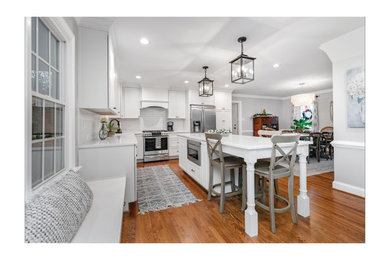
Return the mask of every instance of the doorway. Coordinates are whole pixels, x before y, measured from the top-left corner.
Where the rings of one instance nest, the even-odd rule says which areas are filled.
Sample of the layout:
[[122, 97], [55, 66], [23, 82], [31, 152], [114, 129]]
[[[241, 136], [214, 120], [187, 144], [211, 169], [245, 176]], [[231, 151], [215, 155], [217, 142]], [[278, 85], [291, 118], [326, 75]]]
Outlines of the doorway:
[[242, 133], [241, 124], [241, 101], [232, 101], [232, 134], [239, 135], [243, 134]]

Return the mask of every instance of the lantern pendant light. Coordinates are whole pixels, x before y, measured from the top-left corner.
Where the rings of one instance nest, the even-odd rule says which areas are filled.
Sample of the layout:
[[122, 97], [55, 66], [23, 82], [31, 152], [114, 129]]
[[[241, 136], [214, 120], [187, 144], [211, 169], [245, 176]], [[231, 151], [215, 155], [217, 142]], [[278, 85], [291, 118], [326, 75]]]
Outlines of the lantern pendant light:
[[237, 39], [240, 44], [241, 42], [241, 55], [240, 55], [236, 58], [234, 60], [230, 61], [231, 65], [231, 82], [233, 83], [244, 84], [254, 80], [254, 60], [257, 58], [250, 57], [244, 54], [243, 51], [243, 42], [247, 41], [246, 40], [246, 37], [241, 37]]
[[205, 97], [212, 96], [213, 94], [213, 84], [214, 80], [211, 80], [207, 78], [206, 70], [208, 69], [208, 66], [204, 66], [203, 69], [205, 70], [205, 74], [204, 78], [200, 81], [198, 82], [199, 84], [199, 96]]

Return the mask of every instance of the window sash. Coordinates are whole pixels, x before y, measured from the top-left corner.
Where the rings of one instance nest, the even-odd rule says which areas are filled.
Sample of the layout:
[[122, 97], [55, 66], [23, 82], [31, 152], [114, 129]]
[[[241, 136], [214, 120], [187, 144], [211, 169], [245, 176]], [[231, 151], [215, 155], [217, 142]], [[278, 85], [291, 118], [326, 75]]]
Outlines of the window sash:
[[[66, 103], [64, 97], [65, 92], [62, 78], [63, 70], [63, 61], [64, 43], [56, 34], [44, 20], [37, 17], [32, 19], [36, 19], [36, 28], [35, 47], [36, 51], [33, 51], [32, 46], [29, 48], [30, 62], [33, 62], [32, 56], [35, 56], [35, 89], [34, 91], [30, 85], [30, 100], [34, 97], [42, 100], [42, 107], [43, 111], [41, 115], [42, 117], [42, 135], [40, 139], [32, 139], [32, 126], [30, 133], [30, 153], [32, 153], [33, 144], [41, 143], [41, 179], [34, 185], [32, 178], [32, 167], [33, 163], [32, 159], [29, 166], [31, 177], [30, 188], [32, 191], [43, 185], [52, 178], [66, 169], [66, 145], [67, 141], [66, 132]], [[49, 49], [48, 62], [39, 55], [39, 19], [48, 28], [49, 32], [48, 41], [47, 45]], [[48, 80], [49, 91], [47, 95], [39, 92], [39, 61], [48, 66]], [[52, 122], [53, 134], [54, 136], [46, 138], [46, 124], [45, 120], [46, 116], [46, 102], [53, 102], [53, 112], [54, 122]], [[54, 145], [49, 149], [53, 149], [51, 156], [53, 156], [53, 171], [45, 177], [45, 156], [46, 158], [45, 143], [52, 141]], [[57, 69], [52, 62], [52, 35], [58, 40], [57, 51], [56, 55]], [[63, 109], [61, 113], [62, 127], [62, 134], [58, 136], [57, 125], [57, 107], [61, 105]], [[57, 140], [62, 140], [62, 144], [60, 152], [62, 168], [57, 171]], [[52, 80], [53, 74], [58, 72], [56, 86], [58, 92], [55, 97], [52, 96], [53, 92]], [[34, 118], [31, 114], [31, 125], [33, 122]], [[32, 102], [29, 103], [32, 109]], [[30, 37], [31, 42], [34, 37]], [[32, 83], [31, 76], [29, 81]]]

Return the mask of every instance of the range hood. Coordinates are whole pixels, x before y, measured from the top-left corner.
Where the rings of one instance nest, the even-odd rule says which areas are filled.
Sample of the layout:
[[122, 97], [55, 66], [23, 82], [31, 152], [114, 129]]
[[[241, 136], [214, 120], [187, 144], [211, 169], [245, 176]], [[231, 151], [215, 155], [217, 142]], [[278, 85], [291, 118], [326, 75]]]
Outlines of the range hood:
[[141, 109], [152, 107], [157, 107], [165, 109], [168, 109], [168, 102], [166, 101], [141, 101]]

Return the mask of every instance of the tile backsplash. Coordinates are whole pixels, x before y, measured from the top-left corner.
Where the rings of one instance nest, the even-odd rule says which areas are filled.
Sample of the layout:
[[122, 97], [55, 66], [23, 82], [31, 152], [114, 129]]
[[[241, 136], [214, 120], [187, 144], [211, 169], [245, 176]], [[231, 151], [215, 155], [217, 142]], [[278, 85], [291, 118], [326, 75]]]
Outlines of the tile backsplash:
[[[185, 124], [186, 120], [180, 119], [167, 119], [168, 110], [156, 107], [151, 107], [149, 108], [141, 109], [139, 119], [119, 119], [123, 133], [134, 133], [141, 132], [144, 130], [167, 130], [167, 121], [171, 121], [174, 122], [174, 131], [187, 131], [185, 128]], [[98, 138], [98, 133], [101, 127], [100, 120], [103, 116], [81, 109], [79, 109], [79, 144], [81, 144], [90, 141], [90, 140]]]

